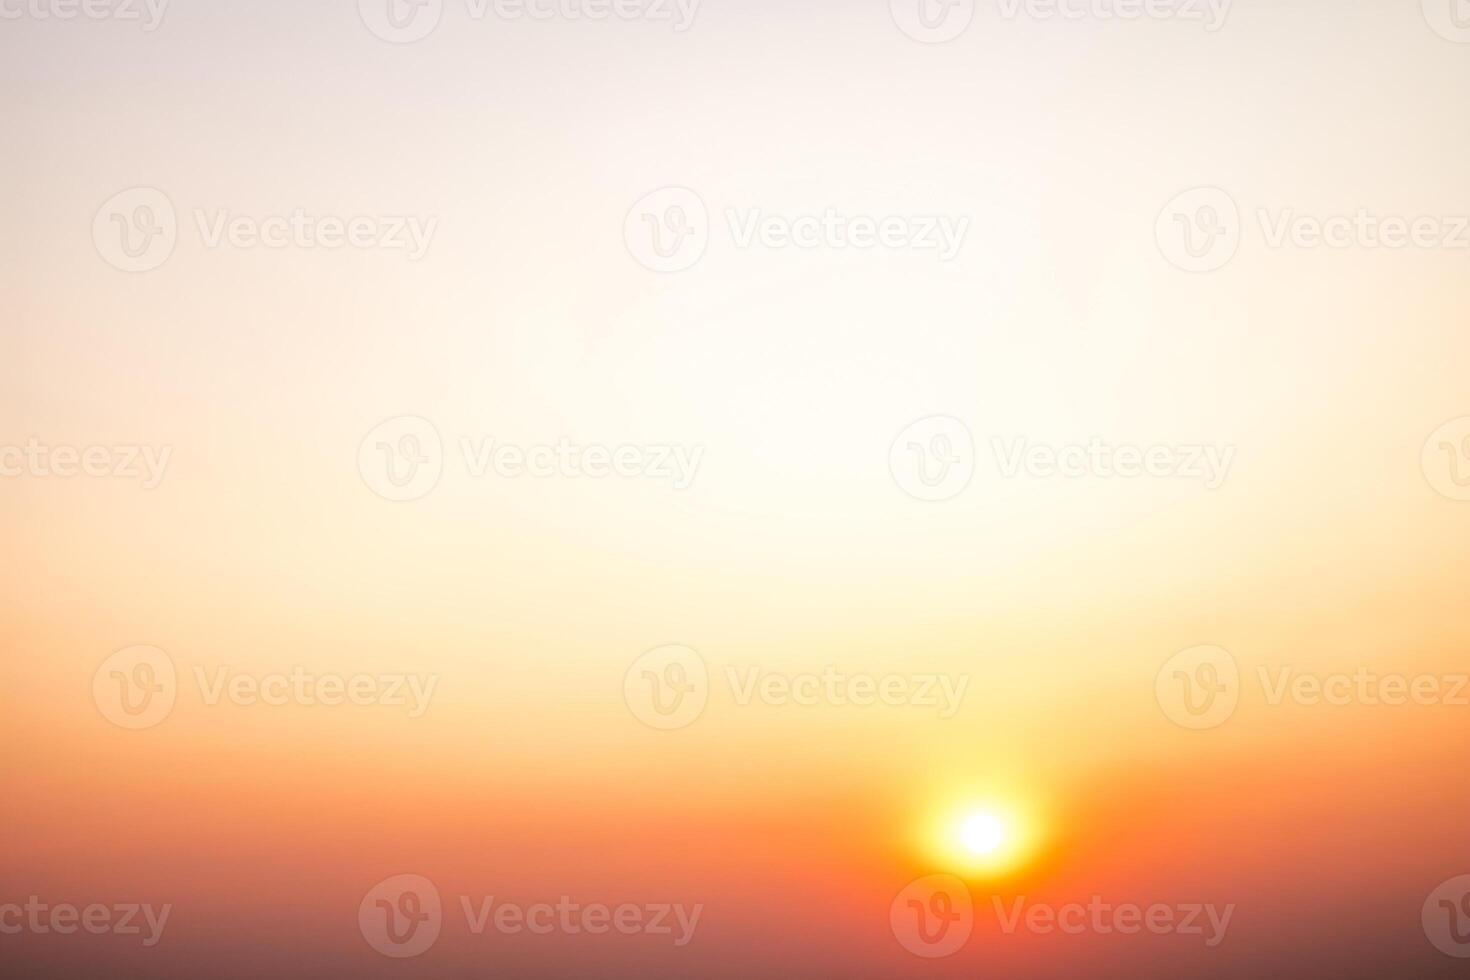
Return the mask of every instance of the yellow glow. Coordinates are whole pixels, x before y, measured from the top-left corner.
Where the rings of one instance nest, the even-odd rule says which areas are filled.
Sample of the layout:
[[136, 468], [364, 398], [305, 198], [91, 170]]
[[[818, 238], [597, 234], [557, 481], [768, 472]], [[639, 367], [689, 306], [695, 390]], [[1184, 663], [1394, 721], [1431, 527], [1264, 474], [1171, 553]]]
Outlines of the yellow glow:
[[1014, 800], [966, 798], [940, 807], [922, 827], [922, 846], [927, 857], [945, 871], [964, 876], [986, 878], [1004, 877], [1020, 870], [1037, 854], [1044, 838], [1043, 823], [1035, 808]]
[[972, 855], [983, 856], [993, 854], [1005, 844], [1008, 829], [1000, 818], [987, 810], [973, 814], [966, 819], [961, 829], [961, 839], [964, 846]]

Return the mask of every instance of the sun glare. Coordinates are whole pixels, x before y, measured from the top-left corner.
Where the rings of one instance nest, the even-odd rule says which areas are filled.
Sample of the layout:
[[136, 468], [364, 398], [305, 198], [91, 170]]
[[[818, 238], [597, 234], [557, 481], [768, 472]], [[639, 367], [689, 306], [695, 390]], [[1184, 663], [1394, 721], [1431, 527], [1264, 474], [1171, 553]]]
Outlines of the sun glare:
[[1040, 818], [1031, 809], [1013, 802], [988, 798], [983, 800], [972, 799], [945, 807], [933, 813], [924, 832], [924, 849], [938, 866], [951, 873], [982, 878], [997, 878], [1010, 876], [1030, 863], [1041, 846], [1043, 834]]
[[960, 832], [963, 845], [970, 853], [978, 856], [991, 855], [1003, 846], [1006, 838], [1006, 826], [998, 816], [991, 812], [983, 811], [972, 814], [964, 821]]

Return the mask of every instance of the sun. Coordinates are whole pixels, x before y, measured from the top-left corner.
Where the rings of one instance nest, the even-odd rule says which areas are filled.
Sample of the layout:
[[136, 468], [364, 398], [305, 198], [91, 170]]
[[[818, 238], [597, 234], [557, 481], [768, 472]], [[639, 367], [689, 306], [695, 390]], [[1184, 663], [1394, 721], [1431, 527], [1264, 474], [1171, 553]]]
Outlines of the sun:
[[976, 856], [993, 855], [1004, 846], [1007, 836], [1007, 828], [1004, 821], [993, 812], [987, 810], [975, 812], [966, 817], [959, 831], [962, 844], [967, 851]]
[[954, 874], [981, 879], [1006, 879], [1033, 861], [1042, 845], [1043, 825], [1035, 807], [1025, 805], [1018, 799], [987, 797], [955, 800], [932, 811], [923, 831], [923, 849], [935, 864]]

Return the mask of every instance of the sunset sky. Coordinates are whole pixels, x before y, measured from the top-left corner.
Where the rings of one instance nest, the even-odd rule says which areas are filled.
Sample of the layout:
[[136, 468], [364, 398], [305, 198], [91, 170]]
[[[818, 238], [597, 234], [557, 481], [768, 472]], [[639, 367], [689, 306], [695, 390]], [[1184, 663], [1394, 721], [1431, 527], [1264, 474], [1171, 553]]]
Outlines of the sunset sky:
[[[1470, 13], [1436, 3], [1157, 0], [1173, 17], [1122, 18], [1103, 0], [1048, 18], [1039, 0], [618, 1], [636, 16], [590, 19], [585, 7], [387, 0], [107, 3], [65, 20], [66, 0], [0, 0], [0, 228], [0, 739], [0, 975], [23, 977], [1462, 977], [1470, 950], [1470, 652], [1470, 275]], [[565, 899], [580, 911], [540, 932], [494, 919]], [[46, 906], [106, 906], [106, 926], [63, 932]], [[940, 913], [967, 916], [947, 955], [921, 934]], [[1118, 929], [1117, 907], [1157, 908], [1159, 928]]]

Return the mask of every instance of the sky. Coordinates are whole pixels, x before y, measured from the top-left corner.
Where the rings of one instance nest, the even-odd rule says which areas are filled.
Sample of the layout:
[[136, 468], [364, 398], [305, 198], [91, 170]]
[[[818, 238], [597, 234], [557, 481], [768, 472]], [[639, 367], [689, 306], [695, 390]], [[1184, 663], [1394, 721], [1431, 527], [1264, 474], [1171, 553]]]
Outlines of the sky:
[[0, 777], [0, 973], [19, 976], [1016, 977], [1459, 976], [1470, 953], [1467, 558], [1470, 524], [1470, 184], [1470, 11], [1446, 2], [837, 0], [282, 2], [0, 0], [0, 540]]

